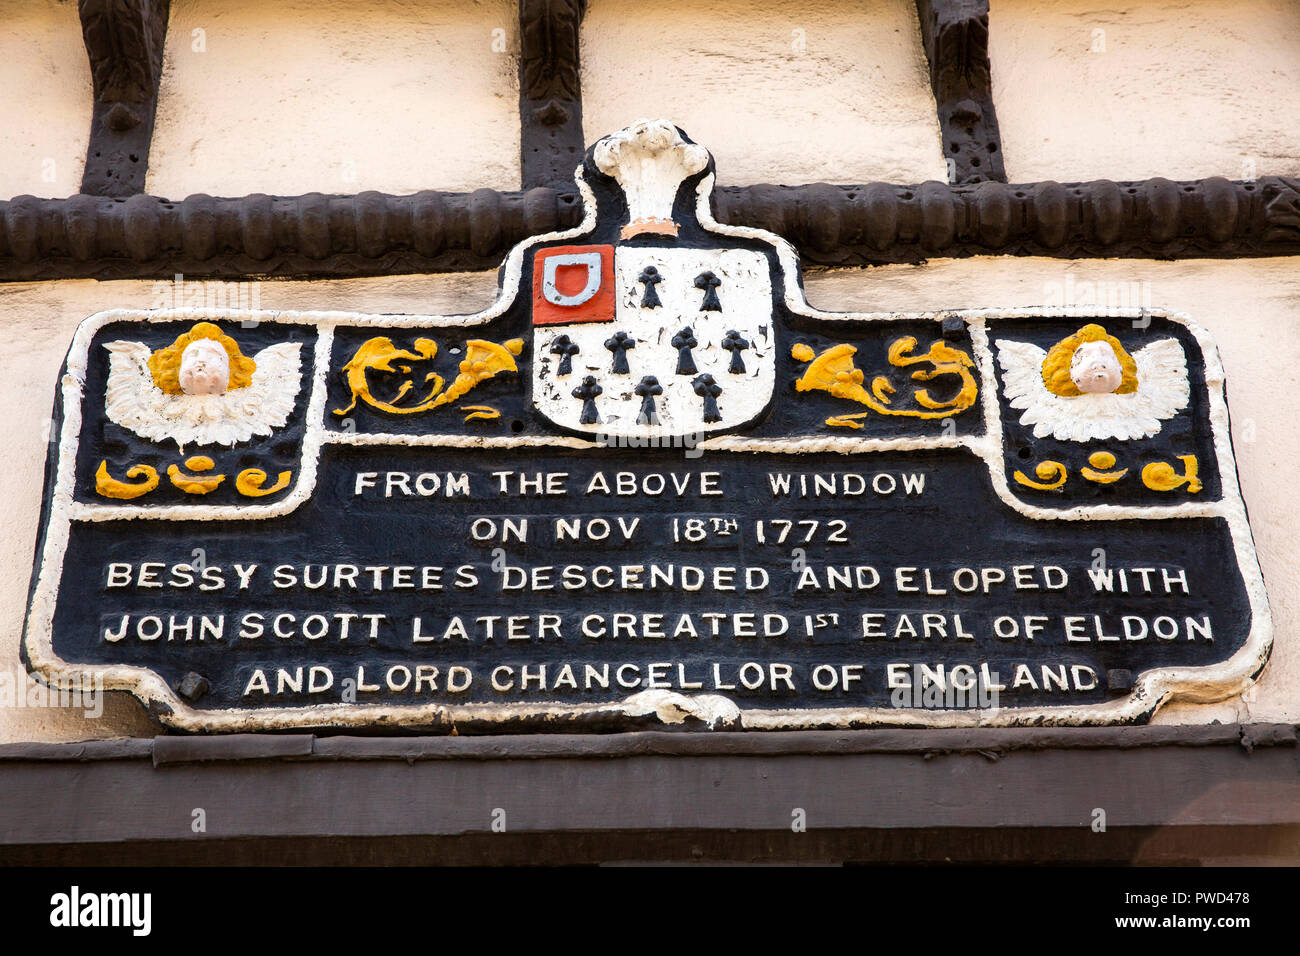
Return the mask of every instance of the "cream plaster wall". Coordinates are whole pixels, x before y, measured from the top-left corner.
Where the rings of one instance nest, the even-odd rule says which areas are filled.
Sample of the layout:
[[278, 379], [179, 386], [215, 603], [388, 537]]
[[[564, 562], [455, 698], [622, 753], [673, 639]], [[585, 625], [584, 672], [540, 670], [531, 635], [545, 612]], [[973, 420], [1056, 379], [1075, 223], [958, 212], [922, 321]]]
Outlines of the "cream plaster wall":
[[519, 158], [516, 7], [512, 0], [418, 0], [404, 3], [334, 0], [173, 0], [146, 191], [176, 200], [199, 191], [214, 195], [386, 192], [408, 193], [424, 189], [519, 188]]
[[720, 184], [888, 181], [906, 183], [948, 179], [933, 97], [913, 0], [803, 0], [775, 5], [761, 0], [732, 0], [704, 5], [693, 0], [665, 0], [652, 4], [634, 0], [592, 0], [582, 31], [583, 119], [588, 143], [643, 116], [668, 119], [715, 152]]
[[[516, 16], [512, 0], [424, 0], [402, 4], [337, 0], [174, 0], [147, 188], [158, 195], [388, 191], [518, 187]], [[688, 0], [592, 0], [582, 36], [585, 129], [589, 141], [643, 115], [664, 115], [713, 146], [723, 184], [944, 180], [946, 173], [913, 3], [908, 0], [811, 0], [774, 9], [760, 0], [731, 0], [703, 6]], [[1094, 0], [992, 0], [990, 41], [996, 104], [1011, 181], [1300, 174], [1300, 5], [1287, 0], [1188, 3], [1184, 0], [1147, 0], [1119, 6]], [[73, 0], [0, 0], [0, 90], [21, 91], [33, 107], [9, 111], [0, 130], [0, 199], [24, 193], [57, 197], [77, 192], [89, 133], [90, 75]]]
[[1009, 181], [1169, 178], [1192, 179], [1217, 175], [1247, 180], [1257, 175], [1297, 175], [1300, 168], [1300, 5], [1292, 0], [1235, 0], [1220, 2], [1165, 0], [1119, 3], [1106, 0], [991, 0], [990, 41], [995, 106], [1003, 141], [1003, 154]]
[[79, 192], [89, 138], [93, 92], [90, 71], [75, 0], [0, 0], [0, 91], [6, 103], [0, 128], [0, 199], [27, 194], [48, 198], [64, 197]]
[[[1252, 700], [1169, 708], [1156, 718], [1159, 722], [1300, 721], [1300, 535], [1296, 535], [1292, 488], [1300, 463], [1292, 398], [1300, 387], [1300, 259], [1161, 262], [997, 258], [935, 261], [926, 265], [811, 273], [805, 285], [812, 304], [828, 309], [911, 310], [982, 306], [1029, 306], [1057, 299], [1067, 283], [1113, 289], [1136, 282], [1153, 305], [1188, 312], [1216, 336], [1226, 369], [1240, 475], [1275, 618], [1277, 645]], [[58, 369], [78, 321], [105, 307], [153, 307], [158, 293], [153, 283], [85, 281], [0, 285], [0, 324], [6, 329], [6, 347], [0, 354], [0, 393], [10, 425], [6, 437], [6, 467], [0, 471], [0, 500], [10, 504], [0, 512], [0, 565], [10, 572], [0, 578], [0, 667], [18, 672], [18, 648], [38, 519], [48, 418]], [[390, 312], [473, 311], [487, 304], [495, 293], [495, 275], [483, 274], [260, 284], [261, 307]], [[88, 721], [77, 710], [0, 709], [0, 741], [74, 739], [155, 732], [132, 699], [116, 695], [102, 718]]]

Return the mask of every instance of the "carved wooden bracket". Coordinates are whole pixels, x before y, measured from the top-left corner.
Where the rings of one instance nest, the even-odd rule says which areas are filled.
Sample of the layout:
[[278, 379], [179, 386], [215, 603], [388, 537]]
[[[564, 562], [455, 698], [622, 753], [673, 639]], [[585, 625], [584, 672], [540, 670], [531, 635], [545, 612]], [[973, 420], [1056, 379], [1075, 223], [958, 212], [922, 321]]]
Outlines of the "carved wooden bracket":
[[94, 96], [91, 132], [81, 190], [84, 195], [127, 196], [143, 193], [154, 121], [170, 0], [79, 0], [78, 7], [92, 72]]
[[587, 7], [586, 0], [519, 0], [520, 42], [519, 77], [520, 81], [521, 161], [521, 181], [524, 189], [540, 186], [565, 186], [572, 181], [573, 171], [581, 162], [585, 149], [582, 122], [579, 53], [579, 28]]
[[991, 68], [988, 50], [989, 0], [916, 0], [923, 42], [930, 65], [931, 82], [936, 101], [945, 157], [949, 162], [951, 181], [957, 184], [971, 184], [988, 181], [1006, 182], [999, 130], [991, 93]]

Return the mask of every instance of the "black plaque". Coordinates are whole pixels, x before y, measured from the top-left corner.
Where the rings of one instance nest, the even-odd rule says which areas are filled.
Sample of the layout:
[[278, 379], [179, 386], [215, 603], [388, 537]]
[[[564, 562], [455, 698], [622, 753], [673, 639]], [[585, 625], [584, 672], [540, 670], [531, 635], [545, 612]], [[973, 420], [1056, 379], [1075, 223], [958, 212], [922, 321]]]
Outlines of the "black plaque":
[[[712, 220], [713, 161], [672, 126], [645, 123], [600, 141], [578, 171], [587, 216], [577, 229], [527, 240], [506, 258], [497, 303], [474, 316], [188, 311], [102, 312], [81, 324], [59, 390], [24, 656], [33, 673], [57, 685], [92, 680], [137, 694], [164, 724], [186, 730], [389, 727], [470, 731], [616, 729], [647, 725], [759, 728], [1127, 723], [1144, 721], [1170, 699], [1219, 700], [1248, 688], [1268, 657], [1272, 624], [1232, 459], [1221, 366], [1207, 335], [1184, 316], [1148, 311], [962, 309], [937, 313], [820, 313], [804, 301], [794, 252], [777, 236]], [[204, 394], [202, 356], [227, 374]]]

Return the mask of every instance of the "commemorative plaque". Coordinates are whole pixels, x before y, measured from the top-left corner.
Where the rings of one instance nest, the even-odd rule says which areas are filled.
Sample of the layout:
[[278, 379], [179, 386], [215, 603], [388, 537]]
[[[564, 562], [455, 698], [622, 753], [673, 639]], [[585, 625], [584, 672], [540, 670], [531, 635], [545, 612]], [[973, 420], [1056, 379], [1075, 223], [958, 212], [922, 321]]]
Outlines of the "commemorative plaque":
[[1271, 618], [1236, 476], [1221, 365], [1209, 337], [1187, 316], [1156, 311], [966, 308], [935, 313], [827, 313], [805, 302], [795, 251], [777, 235], [714, 220], [712, 157], [669, 123], [645, 121], [596, 142], [575, 174], [585, 216], [578, 227], [521, 242], [502, 265], [498, 300], [476, 315], [201, 310], [101, 311], [78, 327], [61, 379], [23, 654], [30, 670], [52, 684], [91, 679], [138, 696], [165, 726], [194, 731], [403, 727], [428, 731], [612, 730], [651, 725], [738, 729], [1136, 723], [1170, 700], [1213, 701], [1243, 692], [1266, 664]]

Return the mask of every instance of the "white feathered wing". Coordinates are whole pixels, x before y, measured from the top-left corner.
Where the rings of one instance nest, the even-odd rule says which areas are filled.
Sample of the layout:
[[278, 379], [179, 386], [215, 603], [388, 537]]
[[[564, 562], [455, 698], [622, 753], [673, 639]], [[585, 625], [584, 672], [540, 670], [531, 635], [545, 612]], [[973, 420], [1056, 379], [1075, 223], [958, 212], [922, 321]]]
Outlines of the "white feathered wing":
[[1034, 436], [1081, 442], [1100, 439], [1136, 439], [1150, 437], [1158, 433], [1163, 423], [1188, 405], [1190, 394], [1185, 354], [1178, 340], [1160, 339], [1133, 353], [1138, 379], [1137, 391], [1126, 394], [1086, 394], [1075, 397], [1057, 396], [1046, 388], [1041, 375], [1046, 351], [1030, 343], [1008, 340], [995, 341], [1003, 374], [1003, 386], [1011, 407], [1022, 410], [1020, 424], [1032, 427]]
[[233, 446], [256, 436], [267, 436], [287, 422], [301, 386], [301, 346], [297, 343], [283, 343], [267, 347], [254, 356], [256, 367], [250, 385], [218, 395], [170, 395], [157, 388], [147, 364], [152, 350], [143, 343], [120, 340], [104, 345], [110, 353], [105, 409], [108, 419], [147, 439], [158, 442], [174, 439], [183, 451], [185, 444]]

